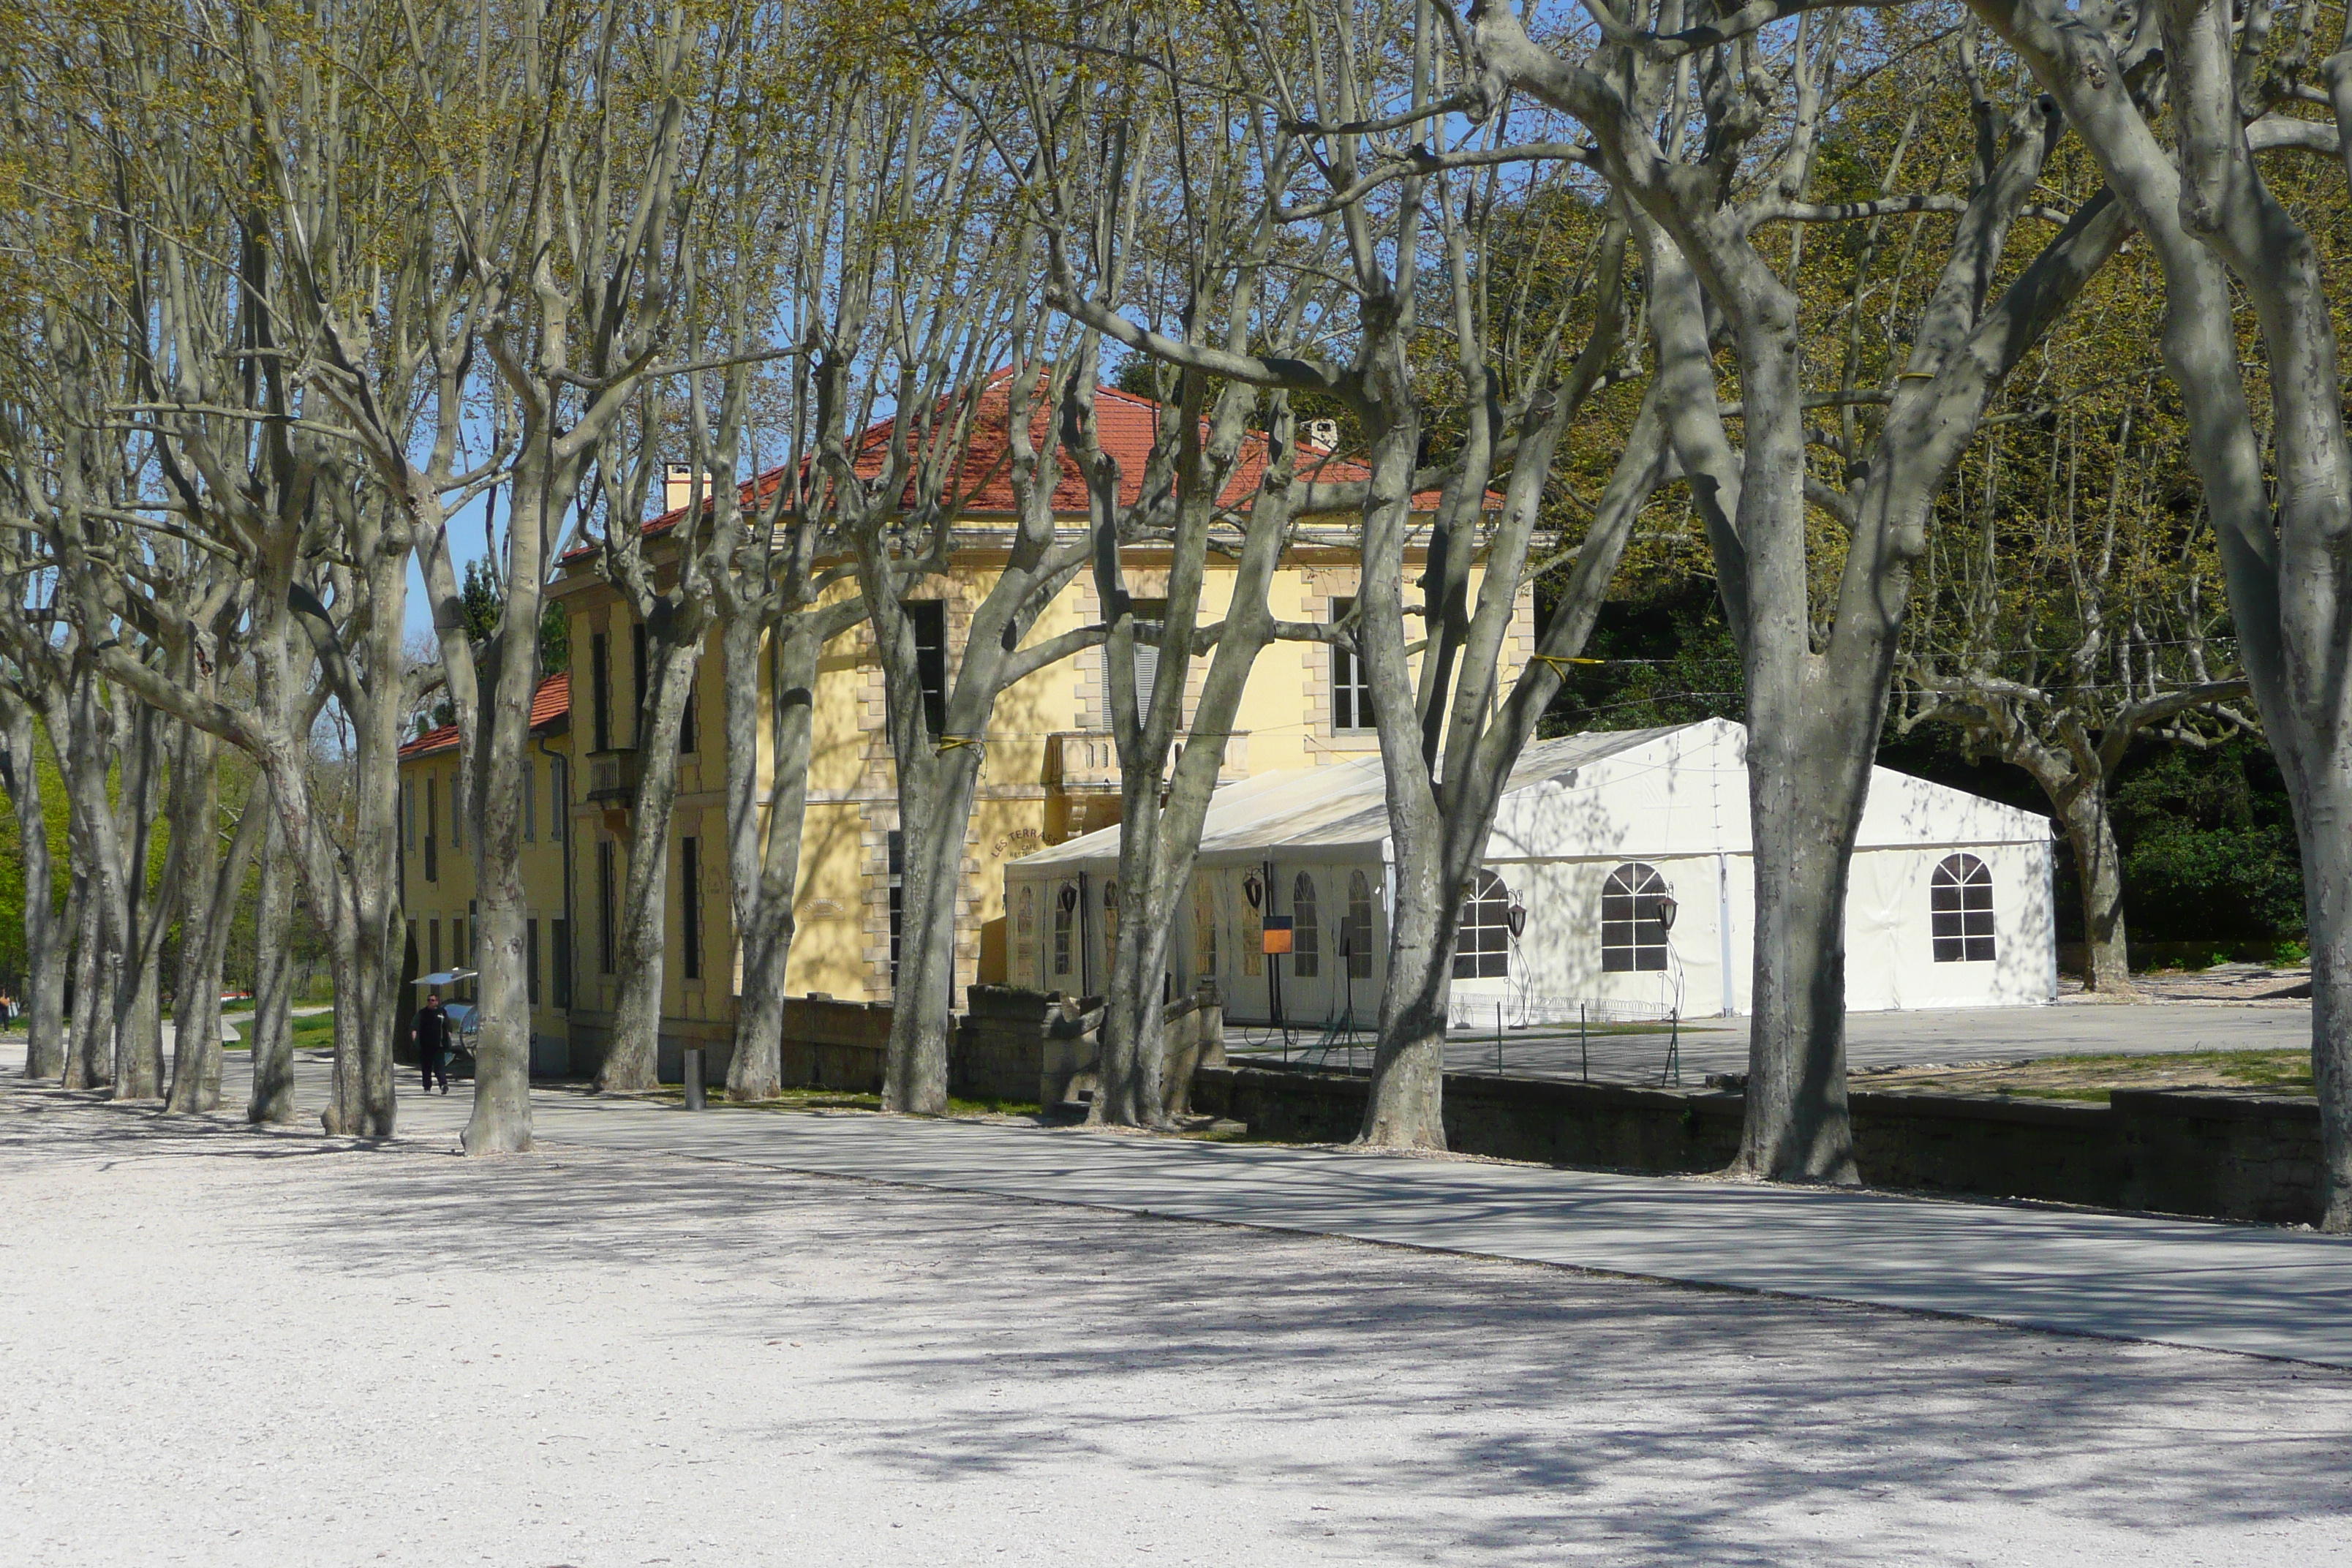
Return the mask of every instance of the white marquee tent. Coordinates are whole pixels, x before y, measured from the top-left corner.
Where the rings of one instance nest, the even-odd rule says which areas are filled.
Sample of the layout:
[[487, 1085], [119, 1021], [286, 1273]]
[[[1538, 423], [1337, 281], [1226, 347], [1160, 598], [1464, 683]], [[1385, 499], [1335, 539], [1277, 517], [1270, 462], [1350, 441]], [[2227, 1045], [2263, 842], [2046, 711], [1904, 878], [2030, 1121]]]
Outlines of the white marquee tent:
[[[1588, 733], [1530, 744], [1501, 799], [1454, 967], [1454, 1016], [1464, 1026], [1744, 1013], [1749, 980], [1753, 882], [1743, 726], [1710, 721], [1666, 729]], [[1176, 988], [1213, 976], [1235, 1021], [1372, 1025], [1377, 1016], [1391, 898], [1385, 794], [1377, 756], [1342, 764], [1262, 774], [1217, 792], [1171, 959]], [[2042, 1004], [2057, 992], [2051, 824], [2042, 816], [1884, 768], [1876, 768], [1853, 868], [1846, 924], [1848, 1005], [1854, 1011]], [[1087, 994], [1104, 985], [1118, 911], [1116, 827], [1073, 839], [1007, 865], [1008, 976], [1015, 985]], [[1286, 958], [1263, 955], [1260, 925], [1267, 912], [1293, 919], [1295, 952]]]

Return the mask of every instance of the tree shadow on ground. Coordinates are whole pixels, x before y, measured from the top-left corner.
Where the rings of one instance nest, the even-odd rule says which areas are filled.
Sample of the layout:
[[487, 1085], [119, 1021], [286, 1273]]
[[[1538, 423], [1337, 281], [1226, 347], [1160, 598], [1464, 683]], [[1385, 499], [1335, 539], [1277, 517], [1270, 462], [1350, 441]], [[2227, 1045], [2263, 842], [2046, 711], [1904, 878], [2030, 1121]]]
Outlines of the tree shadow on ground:
[[[1198, 1489], [1269, 1485], [1328, 1505], [1313, 1525], [1389, 1556], [1596, 1554], [1616, 1563], [1783, 1563], [1812, 1514], [1840, 1514], [1833, 1555], [1912, 1561], [1972, 1560], [1980, 1544], [1948, 1533], [1956, 1510], [2028, 1513], [2046, 1535], [2240, 1531], [2352, 1514], [2352, 1373], [2199, 1352], [2056, 1335], [1976, 1321], [1595, 1276], [1568, 1269], [800, 1173], [683, 1156], [576, 1152], [468, 1163], [406, 1146], [364, 1152], [352, 1142], [9, 1092], [0, 1098], [0, 1173], [31, 1161], [188, 1158], [310, 1162], [280, 1247], [303, 1268], [389, 1274], [628, 1268], [674, 1282], [693, 1310], [648, 1318], [648, 1363], [793, 1335], [854, 1337], [867, 1353], [833, 1377], [838, 1411], [885, 1389], [916, 1402], [919, 1418], [877, 1414], [834, 1438], [908, 1483], [1066, 1484], [1072, 1464], [1155, 1471]], [[782, 1409], [732, 1440], [780, 1447], [806, 1433], [803, 1413]]]

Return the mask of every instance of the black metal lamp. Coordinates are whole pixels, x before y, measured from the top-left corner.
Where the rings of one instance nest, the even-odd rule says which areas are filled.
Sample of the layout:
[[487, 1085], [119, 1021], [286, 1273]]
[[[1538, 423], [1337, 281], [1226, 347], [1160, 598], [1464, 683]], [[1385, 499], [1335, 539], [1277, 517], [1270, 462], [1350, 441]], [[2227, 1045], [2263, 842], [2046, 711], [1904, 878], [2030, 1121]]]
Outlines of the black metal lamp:
[[1671, 895], [1662, 895], [1655, 900], [1654, 916], [1663, 931], [1670, 932], [1674, 926], [1678, 908], [1676, 901]]

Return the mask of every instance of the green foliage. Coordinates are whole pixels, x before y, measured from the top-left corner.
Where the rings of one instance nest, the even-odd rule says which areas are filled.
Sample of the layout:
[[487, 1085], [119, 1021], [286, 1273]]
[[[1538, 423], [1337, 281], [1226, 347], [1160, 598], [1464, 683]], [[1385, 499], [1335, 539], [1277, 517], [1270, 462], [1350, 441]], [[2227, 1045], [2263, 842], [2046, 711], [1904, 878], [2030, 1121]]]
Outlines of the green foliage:
[[[0, 987], [21, 996], [29, 959], [25, 929], [25, 860], [13, 803], [0, 796]], [[55, 755], [45, 732], [38, 730], [36, 757], [51, 859], [55, 907], [63, 908], [70, 882], [67, 794]]]
[[460, 598], [467, 640], [479, 648], [496, 630], [504, 607], [503, 590], [493, 567], [483, 559], [467, 562]]
[[1586, 647], [1586, 657], [1610, 661], [1600, 666], [1574, 666], [1543, 722], [1545, 734], [1566, 734], [1591, 729], [1622, 730], [1685, 723], [1713, 717], [1740, 720], [1744, 714], [1744, 678], [1737, 649], [1710, 584], [1687, 579], [1675, 589], [1645, 602], [1612, 603], [1605, 606]]
[[543, 675], [551, 675], [568, 670], [571, 661], [570, 638], [570, 616], [566, 606], [561, 601], [550, 601], [544, 607], [540, 630], [540, 666]]
[[2267, 751], [2242, 739], [2204, 754], [2175, 747], [2149, 746], [2113, 792], [2113, 808], [2136, 934], [2156, 941], [2303, 937], [2305, 928], [2300, 860], [2284, 791]]

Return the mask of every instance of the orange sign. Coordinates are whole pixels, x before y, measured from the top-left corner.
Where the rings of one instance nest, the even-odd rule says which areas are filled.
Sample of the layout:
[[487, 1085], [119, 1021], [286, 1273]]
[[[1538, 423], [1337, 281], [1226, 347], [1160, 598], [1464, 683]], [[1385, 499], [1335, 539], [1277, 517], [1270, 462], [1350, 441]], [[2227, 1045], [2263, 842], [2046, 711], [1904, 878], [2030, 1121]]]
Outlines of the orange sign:
[[1286, 954], [1293, 952], [1293, 919], [1289, 916], [1268, 915], [1265, 919], [1262, 933], [1263, 952], [1268, 955]]

